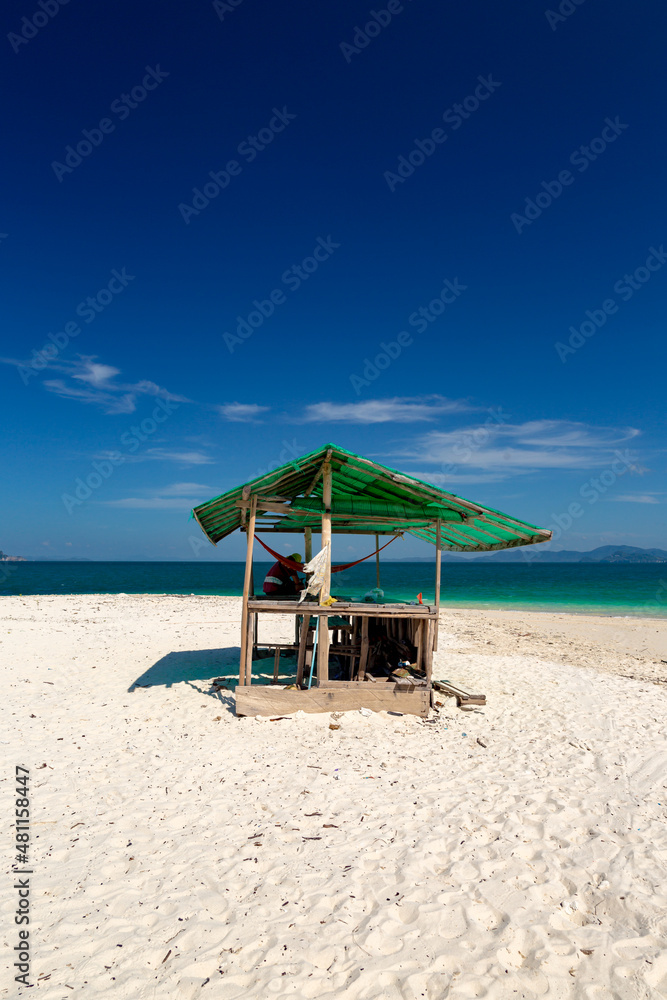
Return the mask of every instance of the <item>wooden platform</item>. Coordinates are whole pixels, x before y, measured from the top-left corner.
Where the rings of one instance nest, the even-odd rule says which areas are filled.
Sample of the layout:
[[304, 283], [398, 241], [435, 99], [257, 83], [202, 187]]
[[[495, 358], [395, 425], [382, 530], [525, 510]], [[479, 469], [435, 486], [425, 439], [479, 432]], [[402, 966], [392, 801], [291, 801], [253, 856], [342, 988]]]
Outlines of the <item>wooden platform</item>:
[[431, 690], [426, 687], [409, 692], [400, 691], [392, 684], [354, 683], [339, 687], [332, 681], [326, 687], [301, 690], [254, 685], [237, 686], [235, 690], [236, 712], [237, 716], [267, 716], [286, 715], [300, 710], [309, 713], [342, 712], [367, 708], [375, 712], [388, 711], [419, 716], [425, 718], [429, 715]]
[[438, 610], [436, 605], [396, 603], [381, 604], [361, 602], [336, 601], [333, 605], [324, 606], [308, 601], [300, 603], [295, 599], [284, 598], [279, 600], [273, 599], [269, 596], [262, 597], [256, 595], [249, 597], [247, 609], [251, 612], [257, 612], [286, 614], [335, 615], [346, 615], [393, 618], [398, 617], [437, 618]]

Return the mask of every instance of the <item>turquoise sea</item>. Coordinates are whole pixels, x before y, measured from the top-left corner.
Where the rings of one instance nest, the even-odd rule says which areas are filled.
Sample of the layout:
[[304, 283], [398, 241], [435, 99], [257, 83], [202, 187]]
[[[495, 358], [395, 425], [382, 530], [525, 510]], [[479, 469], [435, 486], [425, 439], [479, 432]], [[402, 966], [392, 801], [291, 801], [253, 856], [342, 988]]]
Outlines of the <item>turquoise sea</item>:
[[[561, 611], [615, 615], [667, 617], [667, 564], [556, 564], [442, 563], [442, 602], [443, 606]], [[0, 563], [0, 595], [121, 593], [241, 595], [245, 564], [237, 562], [150, 562], [42, 562]], [[434, 599], [434, 564], [430, 562], [387, 562], [381, 564], [381, 586], [389, 600], [414, 600], [421, 591], [425, 603]], [[333, 595], [358, 599], [375, 586], [375, 564], [370, 562], [333, 575]], [[255, 577], [257, 590], [271, 563], [255, 562]]]

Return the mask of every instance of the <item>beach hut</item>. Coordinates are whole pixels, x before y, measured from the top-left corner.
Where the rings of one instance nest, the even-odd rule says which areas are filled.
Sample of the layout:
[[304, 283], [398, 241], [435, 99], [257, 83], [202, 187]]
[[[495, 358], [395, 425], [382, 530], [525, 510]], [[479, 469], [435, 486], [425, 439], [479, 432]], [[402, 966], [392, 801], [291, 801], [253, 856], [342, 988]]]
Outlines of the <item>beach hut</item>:
[[[480, 505], [329, 443], [195, 508], [192, 514], [213, 545], [238, 529], [246, 533], [247, 543], [241, 622], [241, 649], [238, 686], [235, 691], [237, 715], [283, 714], [301, 709], [310, 712], [372, 708], [426, 716], [430, 707], [432, 659], [437, 642], [442, 550], [480, 552], [537, 544], [551, 539], [551, 532]], [[385, 601], [379, 586], [366, 600], [331, 596], [336, 573], [374, 555], [379, 575], [379, 551], [406, 532], [435, 545], [435, 598], [433, 604]], [[306, 564], [313, 558], [313, 536], [320, 536], [319, 557], [315, 559], [317, 592], [300, 601], [297, 596], [277, 597], [256, 592], [253, 574], [253, 549], [256, 541], [290, 570], [300, 568], [260, 538], [267, 535], [277, 548], [280, 534], [303, 534]], [[332, 566], [333, 535], [371, 535], [374, 547], [362, 560]], [[267, 614], [287, 615], [293, 619], [294, 642], [261, 643], [261, 617]], [[274, 655], [273, 674], [253, 685], [253, 659]], [[291, 656], [292, 676], [281, 679], [281, 655]]]

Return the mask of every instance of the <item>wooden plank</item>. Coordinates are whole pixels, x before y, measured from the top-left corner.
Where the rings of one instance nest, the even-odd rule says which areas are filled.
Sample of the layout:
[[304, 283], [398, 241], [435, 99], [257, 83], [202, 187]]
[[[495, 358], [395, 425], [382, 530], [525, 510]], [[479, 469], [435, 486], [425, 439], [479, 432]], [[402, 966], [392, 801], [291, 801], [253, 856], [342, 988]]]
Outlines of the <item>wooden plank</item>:
[[274, 661], [273, 680], [277, 682], [279, 674], [280, 652], [280, 646], [277, 646], [275, 652], [274, 657]]
[[[360, 681], [336, 681], [330, 680], [325, 682], [318, 684], [318, 688], [325, 689], [351, 689], [356, 690], [359, 685]], [[375, 683], [389, 683], [393, 685], [395, 682], [390, 680], [388, 677], [373, 677], [372, 680]], [[370, 675], [367, 675], [365, 684], [371, 680]]]
[[338, 601], [333, 605], [327, 607], [317, 604], [307, 602], [300, 604], [295, 600], [289, 600], [279, 601], [274, 598], [263, 599], [258, 597], [248, 603], [251, 611], [272, 613], [303, 614], [305, 607], [309, 614], [337, 614], [346, 615], [395, 618], [436, 618], [436, 610], [434, 605], [416, 604], [377, 605], [368, 603], [355, 603], [344, 601]]
[[239, 672], [239, 684], [246, 684], [247, 645], [248, 639], [248, 618], [249, 612], [248, 608], [250, 587], [252, 575], [252, 560], [256, 514], [256, 498], [252, 496], [247, 529], [247, 542], [245, 572], [242, 604], [241, 627], [241, 648]]
[[448, 681], [441, 681], [437, 680], [432, 682], [432, 686], [436, 690], [455, 697], [459, 706], [468, 704], [481, 705], [486, 705], [486, 696], [483, 694], [476, 694], [469, 691], [461, 686]]
[[[291, 533], [289, 534], [299, 533], [303, 530], [303, 526], [295, 523], [290, 520], [288, 526], [283, 526], [283, 519], [274, 522], [279, 526], [272, 527], [268, 527], [261, 526], [261, 521], [256, 528], [256, 534]], [[335, 533], [339, 533], [348, 535], [355, 534], [366, 536], [375, 532], [370, 532], [367, 528], [361, 529], [355, 528], [353, 525], [343, 524], [335, 528]], [[392, 535], [403, 537], [404, 532], [387, 528], [386, 530], [378, 529], [378, 533], [384, 536]], [[311, 530], [316, 534], [321, 532], [321, 527], [311, 523]], [[241, 528], [242, 531], [246, 529]]]
[[300, 710], [309, 713], [340, 711], [354, 711], [364, 707], [376, 712], [388, 711], [427, 717], [430, 706], [430, 691], [426, 688], [409, 692], [395, 691], [391, 685], [366, 683], [350, 688], [338, 689], [315, 687], [309, 691], [287, 690], [256, 685], [252, 687], [245, 686], [236, 688], [236, 714], [244, 716], [286, 715]]
[[281, 650], [290, 650], [296, 652], [298, 651], [299, 646], [298, 642], [288, 643], [270, 641], [265, 643], [258, 643], [258, 649], [273, 649], [277, 648]]

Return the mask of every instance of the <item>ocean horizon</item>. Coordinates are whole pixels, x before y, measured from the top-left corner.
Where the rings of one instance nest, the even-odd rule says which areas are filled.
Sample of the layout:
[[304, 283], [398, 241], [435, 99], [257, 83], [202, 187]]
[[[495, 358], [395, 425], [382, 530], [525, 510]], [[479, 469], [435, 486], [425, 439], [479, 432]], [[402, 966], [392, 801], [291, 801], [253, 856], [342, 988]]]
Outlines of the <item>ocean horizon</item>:
[[[501, 563], [442, 563], [441, 607], [544, 611], [667, 618], [667, 568], [663, 564]], [[241, 596], [244, 576], [243, 561], [149, 561], [41, 561], [7, 562], [0, 563], [0, 596], [87, 594], [152, 594]], [[434, 600], [434, 562], [386, 561], [381, 564], [381, 588], [388, 600], [414, 601], [420, 593], [425, 604]], [[375, 563], [371, 561], [332, 576], [332, 595], [361, 601], [376, 586]], [[257, 592], [272, 563], [258, 560], [253, 564]]]

